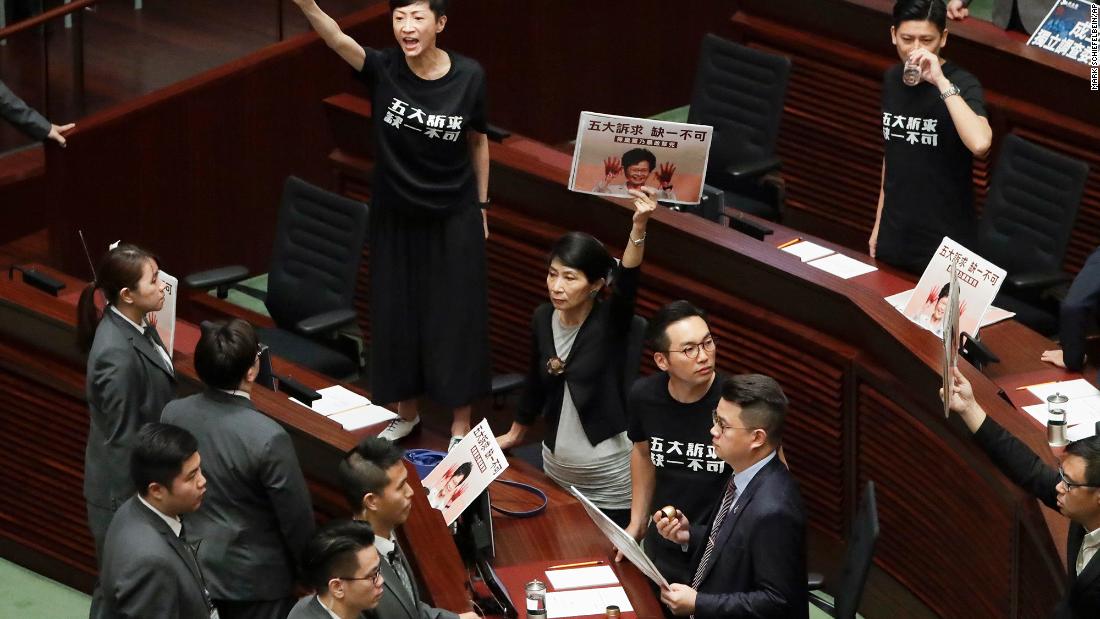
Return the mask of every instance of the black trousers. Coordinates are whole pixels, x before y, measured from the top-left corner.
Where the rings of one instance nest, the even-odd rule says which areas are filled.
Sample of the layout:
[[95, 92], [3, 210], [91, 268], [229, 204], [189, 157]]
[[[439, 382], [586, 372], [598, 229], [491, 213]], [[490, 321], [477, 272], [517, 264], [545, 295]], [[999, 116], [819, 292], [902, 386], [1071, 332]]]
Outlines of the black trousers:
[[444, 214], [375, 203], [371, 209], [369, 239], [371, 347], [371, 389], [375, 401], [384, 404], [424, 395], [449, 408], [461, 407], [490, 392], [488, 336], [487, 270], [482, 215], [475, 203]]

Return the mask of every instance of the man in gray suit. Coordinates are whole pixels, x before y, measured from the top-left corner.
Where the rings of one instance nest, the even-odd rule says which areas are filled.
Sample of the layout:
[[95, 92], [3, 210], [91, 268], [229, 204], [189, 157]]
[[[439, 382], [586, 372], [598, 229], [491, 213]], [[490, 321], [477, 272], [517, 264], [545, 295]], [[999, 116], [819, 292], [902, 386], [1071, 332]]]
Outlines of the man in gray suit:
[[96, 615], [99, 619], [136, 618], [179, 619], [206, 619], [216, 616], [216, 611], [204, 586], [202, 572], [188, 543], [181, 515], [195, 511], [202, 503], [205, 485], [196, 438], [181, 428], [167, 424], [151, 423], [141, 427], [129, 461], [134, 483], [140, 490], [116, 511], [106, 535], [100, 577], [103, 598]]
[[[1006, 29], [1021, 29], [1030, 34], [1037, 29], [1052, 7], [1056, 0], [994, 0], [992, 17], [991, 21], [999, 27]], [[971, 0], [950, 0], [947, 5], [949, 18], [956, 20], [962, 20], [968, 17]]]
[[51, 139], [64, 147], [66, 143], [66, 139], [62, 134], [76, 126], [72, 123], [61, 126], [52, 124], [38, 112], [29, 106], [9, 89], [4, 83], [0, 80], [0, 116], [34, 139], [40, 141]]
[[322, 526], [303, 551], [302, 566], [306, 583], [314, 588], [316, 593], [301, 599], [290, 612], [289, 619], [356, 619], [375, 608], [384, 595], [379, 554], [374, 545], [375, 536], [369, 524], [361, 521], [333, 520]]
[[478, 619], [473, 611], [459, 614], [443, 609], [432, 607], [422, 601], [418, 585], [407, 559], [397, 541], [396, 528], [406, 521], [411, 509], [412, 488], [408, 483], [408, 472], [402, 458], [403, 452], [387, 439], [376, 437], [367, 437], [345, 457], [338, 469], [340, 484], [353, 511], [353, 517], [370, 523], [375, 533], [374, 543], [382, 558], [381, 563], [385, 592], [375, 612], [376, 616], [385, 619]]
[[205, 504], [188, 522], [192, 537], [203, 540], [198, 555], [222, 619], [284, 619], [294, 604], [294, 568], [315, 527], [310, 496], [289, 435], [278, 423], [256, 410], [249, 398], [259, 369], [259, 342], [252, 326], [239, 318], [205, 327], [194, 353], [194, 367], [206, 387], [205, 391], [167, 404], [161, 421], [176, 424], [192, 432], [200, 442], [208, 488]]

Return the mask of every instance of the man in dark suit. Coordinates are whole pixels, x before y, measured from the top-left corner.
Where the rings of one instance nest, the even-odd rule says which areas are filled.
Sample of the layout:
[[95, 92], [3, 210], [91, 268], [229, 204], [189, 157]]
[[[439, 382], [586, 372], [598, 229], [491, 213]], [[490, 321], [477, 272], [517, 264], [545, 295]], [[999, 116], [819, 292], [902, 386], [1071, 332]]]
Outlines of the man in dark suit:
[[700, 619], [715, 617], [760, 617], [805, 618], [809, 615], [806, 576], [805, 515], [798, 485], [778, 456], [788, 401], [775, 379], [760, 375], [735, 375], [724, 382], [718, 406], [714, 412], [711, 433], [714, 450], [735, 472], [718, 504], [702, 525], [691, 525], [683, 512], [669, 519], [660, 510], [654, 516], [660, 534], [693, 554], [694, 577], [691, 585], [673, 582], [660, 596], [675, 615], [693, 615]]
[[207, 619], [216, 612], [204, 585], [203, 575], [185, 534], [181, 515], [196, 511], [202, 502], [205, 486], [196, 439], [184, 429], [167, 424], [151, 423], [142, 427], [137, 436], [130, 460], [133, 481], [139, 492], [116, 510], [106, 536], [101, 564], [100, 582], [103, 598], [96, 615], [99, 619], [132, 618], [185, 619]]
[[302, 568], [306, 583], [315, 588], [315, 594], [302, 598], [290, 612], [289, 619], [358, 619], [364, 613], [372, 611], [386, 595], [382, 587], [384, 578], [380, 570], [382, 561], [374, 544], [375, 536], [369, 524], [361, 521], [334, 520], [322, 525], [303, 551]]
[[1055, 509], [1071, 520], [1068, 535], [1067, 552], [1068, 580], [1065, 595], [1053, 613], [1059, 619], [1082, 619], [1100, 616], [1100, 545], [1100, 437], [1092, 437], [1069, 443], [1058, 471], [1049, 467], [1023, 443], [990, 418], [976, 401], [970, 384], [959, 370], [955, 369], [949, 408], [960, 416], [978, 444], [985, 451], [1004, 474], [1051, 509]]
[[1086, 262], [1073, 281], [1065, 298], [1061, 303], [1059, 327], [1059, 339], [1062, 349], [1044, 351], [1041, 356], [1041, 360], [1072, 371], [1081, 371], [1086, 359], [1085, 348], [1090, 324], [1095, 324], [1100, 303], [1100, 249], [1096, 249], [1088, 258]]
[[[999, 27], [1006, 29], [1019, 29], [1031, 34], [1037, 29], [1052, 7], [1056, 0], [994, 0], [991, 21]], [[968, 8], [972, 0], [949, 0], [947, 4], [948, 15], [951, 19], [958, 20], [965, 19], [969, 13]]]
[[4, 83], [0, 81], [0, 116], [15, 126], [24, 133], [35, 140], [42, 141], [48, 139], [52, 139], [62, 146], [66, 145], [66, 139], [62, 134], [76, 126], [72, 123], [62, 126], [52, 124], [38, 112], [29, 106], [9, 89]]
[[251, 401], [251, 390], [259, 370], [259, 343], [252, 325], [237, 318], [205, 328], [195, 349], [194, 366], [207, 389], [201, 393], [171, 402], [164, 409], [162, 421], [178, 425], [192, 432], [199, 440], [208, 486], [204, 506], [189, 519], [189, 530], [194, 540], [202, 539], [198, 555], [222, 619], [284, 619], [294, 604], [295, 566], [315, 527], [310, 496], [289, 435], [278, 423], [257, 411]]
[[422, 600], [418, 584], [407, 558], [397, 541], [396, 529], [406, 521], [411, 510], [413, 489], [408, 483], [408, 472], [402, 458], [403, 454], [390, 440], [377, 437], [367, 437], [345, 457], [338, 469], [340, 484], [353, 511], [353, 518], [369, 522], [375, 533], [374, 543], [382, 557], [381, 566], [385, 592], [375, 612], [376, 616], [385, 619], [478, 619], [473, 611], [459, 614], [429, 605]]

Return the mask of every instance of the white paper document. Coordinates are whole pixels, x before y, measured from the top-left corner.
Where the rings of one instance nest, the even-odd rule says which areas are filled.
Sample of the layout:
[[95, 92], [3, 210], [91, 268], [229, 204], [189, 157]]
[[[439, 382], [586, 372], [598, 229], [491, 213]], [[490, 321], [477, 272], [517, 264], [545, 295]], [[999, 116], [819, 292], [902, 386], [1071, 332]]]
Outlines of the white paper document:
[[618, 584], [619, 582], [612, 568], [606, 564], [598, 566], [568, 569], [547, 570], [545, 573], [550, 584], [554, 590], [575, 589], [586, 587], [594, 587]]
[[[980, 327], [985, 327], [1014, 317], [1016, 313], [994, 306], [990, 306], [981, 319], [980, 323]], [[902, 312], [912, 296], [914, 289], [910, 289], [884, 298], [889, 304]]]
[[642, 549], [635, 539], [616, 524], [579, 491], [574, 486], [570, 486], [569, 490], [579, 501], [595, 524], [614, 546], [644, 574], [658, 585], [667, 588], [669, 584]]
[[156, 329], [166, 347], [169, 357], [174, 358], [174, 338], [176, 327], [176, 312], [178, 292], [178, 279], [162, 271], [158, 271], [158, 278], [165, 283], [165, 297], [162, 309], [156, 312]]
[[546, 607], [548, 619], [605, 614], [607, 605], [617, 605], [622, 613], [634, 611], [622, 586], [592, 589], [584, 589], [572, 591], [546, 593]]
[[323, 397], [314, 401], [312, 407], [292, 398], [292, 400], [301, 405], [306, 406], [319, 413], [328, 416], [353, 409], [371, 405], [370, 400], [340, 385], [335, 385], [316, 391]]
[[[1081, 424], [1095, 425], [1100, 419], [1100, 396], [1090, 396], [1092, 397], [1074, 398], [1069, 400], [1066, 405], [1066, 423], [1070, 426]], [[1046, 424], [1049, 416], [1048, 405], [1044, 402], [1037, 404], [1023, 407], [1023, 410], [1042, 424]]]
[[844, 279], [848, 279], [871, 272], [876, 271], [877, 267], [856, 260], [843, 254], [834, 253], [825, 257], [806, 262], [810, 265]]
[[1094, 424], [1085, 423], [1067, 428], [1066, 435], [1068, 441], [1075, 441], [1095, 436], [1096, 432], [1096, 425]]
[[1075, 380], [1054, 382], [1028, 386], [1027, 390], [1045, 403], [1048, 397], [1056, 393], [1064, 395], [1072, 401], [1079, 398], [1085, 398], [1095, 396], [1100, 396], [1100, 391], [1084, 379], [1073, 379]]
[[781, 251], [797, 256], [804, 262], [810, 261], [827, 256], [834, 253], [834, 250], [828, 248], [809, 241], [803, 240], [782, 248]]
[[884, 298], [891, 306], [900, 311], [906, 306], [913, 293], [914, 289], [910, 289]]
[[345, 430], [351, 431], [372, 425], [389, 421], [397, 417], [397, 414], [381, 406], [371, 404], [329, 415], [328, 418], [341, 424]]

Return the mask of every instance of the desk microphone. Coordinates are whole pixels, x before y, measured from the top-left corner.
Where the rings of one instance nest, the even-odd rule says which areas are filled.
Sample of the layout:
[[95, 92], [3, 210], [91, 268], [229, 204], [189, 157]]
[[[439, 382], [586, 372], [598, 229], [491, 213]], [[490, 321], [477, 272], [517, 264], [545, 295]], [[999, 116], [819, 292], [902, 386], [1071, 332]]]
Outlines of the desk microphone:
[[14, 279], [14, 271], [19, 271], [23, 275], [22, 279], [24, 283], [57, 297], [60, 290], [64, 289], [66, 285], [62, 282], [34, 268], [17, 265], [12, 265], [9, 269], [9, 279]]

